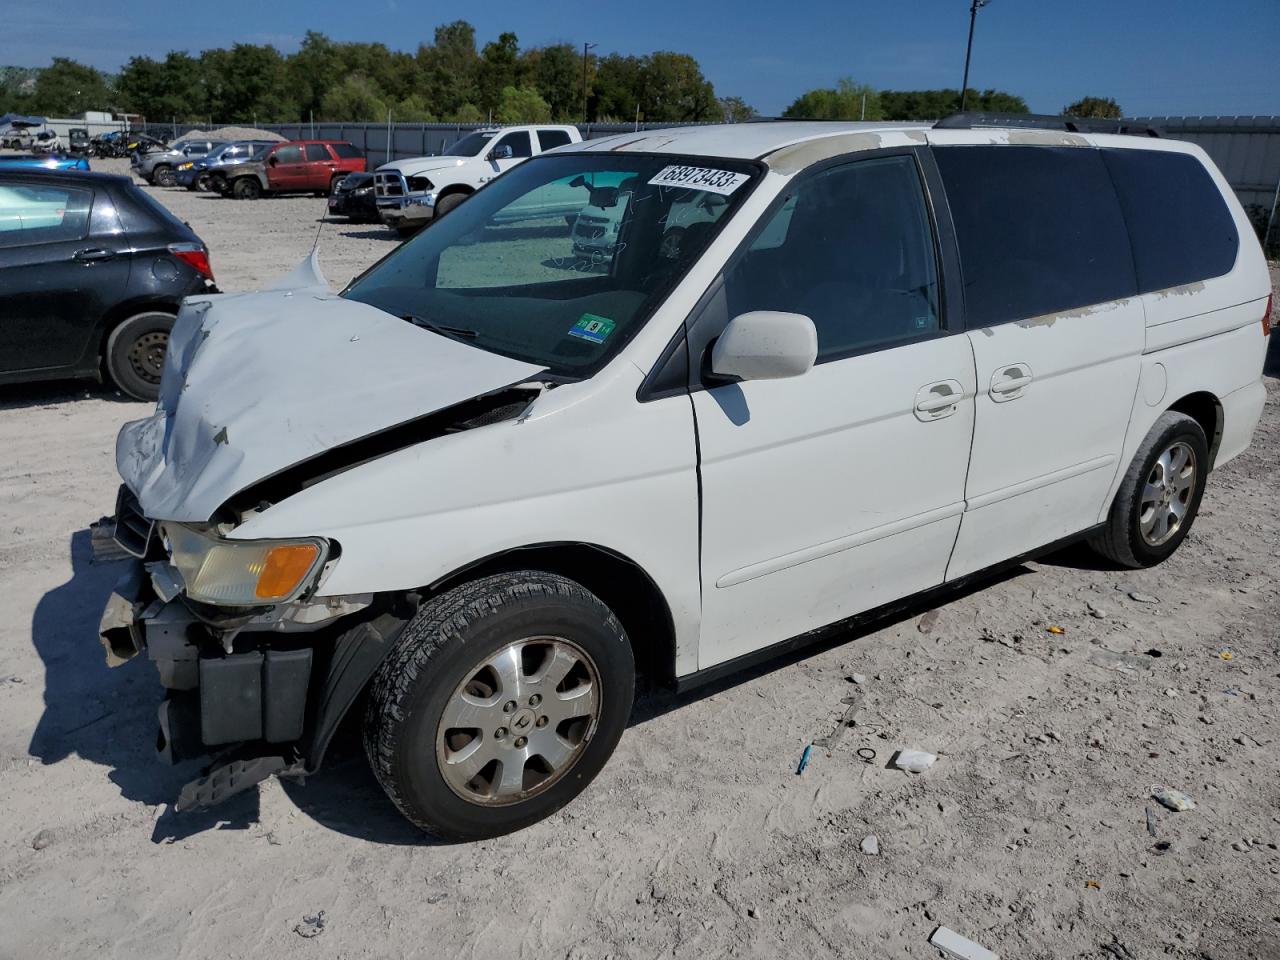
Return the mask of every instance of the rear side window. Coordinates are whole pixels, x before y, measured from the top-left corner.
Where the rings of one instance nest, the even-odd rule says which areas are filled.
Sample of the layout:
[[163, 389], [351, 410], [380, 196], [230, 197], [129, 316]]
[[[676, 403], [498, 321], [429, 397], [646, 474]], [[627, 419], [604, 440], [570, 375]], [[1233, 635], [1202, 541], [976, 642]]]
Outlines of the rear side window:
[[1099, 150], [1078, 148], [958, 146], [933, 149], [942, 176], [957, 236], [965, 290], [966, 325], [972, 329], [1049, 314], [1136, 295], [1137, 289], [1128, 234], [1110, 176]]
[[545, 151], [568, 144], [572, 141], [567, 131], [559, 130], [540, 130], [536, 131], [541, 151]]
[[31, 183], [11, 183], [0, 184], [0, 247], [13, 247], [81, 239], [86, 235], [93, 195], [92, 191], [77, 188]]
[[300, 146], [296, 145], [289, 145], [278, 148], [273, 155], [278, 163], [297, 163], [302, 161], [302, 151]]
[[1160, 150], [1102, 150], [1106, 165], [1110, 171], [1129, 230], [1140, 292], [1149, 292], [1221, 276], [1233, 268], [1238, 254], [1239, 238], [1234, 219], [1213, 179], [1198, 159], [1190, 155]]
[[305, 149], [306, 161], [327, 161], [332, 159], [326, 146], [322, 144], [306, 144]]
[[348, 159], [357, 159], [363, 156], [360, 150], [350, 143], [342, 142], [330, 145], [339, 158]]

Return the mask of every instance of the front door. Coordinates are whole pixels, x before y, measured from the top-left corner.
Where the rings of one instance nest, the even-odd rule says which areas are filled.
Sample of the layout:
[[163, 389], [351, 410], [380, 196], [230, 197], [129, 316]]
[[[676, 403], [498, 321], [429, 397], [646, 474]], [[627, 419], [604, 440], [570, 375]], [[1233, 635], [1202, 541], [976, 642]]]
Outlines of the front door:
[[1140, 373], [1140, 358], [1145, 342], [1145, 315], [1139, 298], [1126, 226], [1101, 152], [1087, 147], [939, 146], [934, 149], [955, 227], [964, 280], [967, 324], [976, 362], [978, 391], [972, 460], [966, 490], [967, 509], [947, 578], [957, 578], [1062, 539], [1097, 524], [1117, 470]]
[[52, 370], [71, 366], [83, 357], [90, 335], [108, 307], [118, 302], [126, 290], [130, 266], [124, 235], [91, 237], [89, 228], [94, 192], [85, 188], [42, 183], [37, 175], [28, 180], [7, 179], [0, 187], [0, 373]]
[[267, 160], [268, 179], [271, 189], [278, 192], [290, 192], [306, 190], [307, 176], [306, 162], [301, 144], [286, 144], [276, 149]]
[[797, 180], [726, 274], [722, 293], [710, 305], [728, 318], [756, 309], [802, 313], [815, 321], [819, 346], [817, 366], [799, 378], [718, 385], [693, 393], [699, 441], [703, 512], [702, 578], [703, 610], [699, 668], [707, 667], [941, 583], [959, 526], [973, 425], [974, 369], [969, 340], [948, 328], [941, 306], [938, 259], [917, 156], [910, 150], [835, 165]]
[[[507, 170], [532, 156], [532, 146], [528, 131], [516, 131], [496, 138], [486, 152], [485, 171], [481, 178], [481, 183], [487, 182]], [[494, 159], [494, 153], [504, 147], [511, 147], [512, 156], [504, 159]]]

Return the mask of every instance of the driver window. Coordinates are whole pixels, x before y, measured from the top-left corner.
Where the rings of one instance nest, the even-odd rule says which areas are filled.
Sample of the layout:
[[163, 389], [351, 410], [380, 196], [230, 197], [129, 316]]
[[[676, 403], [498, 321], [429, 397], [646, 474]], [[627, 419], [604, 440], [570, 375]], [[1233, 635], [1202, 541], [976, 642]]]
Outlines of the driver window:
[[497, 141], [492, 149], [497, 149], [504, 146], [512, 147], [512, 159], [523, 158], [528, 158], [532, 156], [531, 144], [528, 132], [524, 131], [507, 134]]
[[302, 152], [300, 147], [296, 145], [290, 145], [279, 148], [273, 156], [279, 164], [293, 163], [299, 163], [302, 159]]
[[860, 161], [832, 168], [798, 182], [789, 197], [726, 276], [725, 291], [730, 316], [760, 309], [799, 313], [812, 318], [818, 335], [818, 363], [930, 336], [940, 329], [938, 279], [931, 228], [919, 175], [913, 157], [897, 156]]

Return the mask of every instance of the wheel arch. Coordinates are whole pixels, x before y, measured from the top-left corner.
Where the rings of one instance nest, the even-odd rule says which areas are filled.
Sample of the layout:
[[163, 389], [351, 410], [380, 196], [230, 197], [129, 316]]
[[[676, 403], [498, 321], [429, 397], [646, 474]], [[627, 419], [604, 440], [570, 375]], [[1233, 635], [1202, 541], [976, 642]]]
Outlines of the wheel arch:
[[1170, 411], [1184, 414], [1197, 421], [1203, 430], [1209, 446], [1209, 462], [1211, 470], [1216, 458], [1223, 432], [1224, 417], [1222, 404], [1215, 395], [1207, 391], [1197, 391], [1183, 396], [1167, 408]]
[[676, 635], [670, 605], [652, 577], [638, 563], [621, 553], [601, 545], [584, 542], [546, 542], [507, 549], [461, 567], [429, 585], [425, 592], [434, 595], [480, 577], [500, 573], [531, 569], [563, 576], [578, 583], [594, 594], [615, 613], [627, 634], [639, 672], [662, 684], [673, 681], [675, 673]]
[[439, 190], [436, 203], [448, 196], [456, 195], [469, 196], [476, 192], [475, 188], [465, 184], [458, 183], [445, 186]]

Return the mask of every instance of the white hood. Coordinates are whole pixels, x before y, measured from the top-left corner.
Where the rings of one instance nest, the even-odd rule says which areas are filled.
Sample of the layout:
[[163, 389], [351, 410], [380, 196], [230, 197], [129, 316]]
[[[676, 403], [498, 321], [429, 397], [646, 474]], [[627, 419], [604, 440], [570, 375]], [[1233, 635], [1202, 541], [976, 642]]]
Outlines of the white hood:
[[299, 288], [187, 301], [171, 334], [159, 402], [153, 416], [124, 425], [117, 439], [116, 466], [148, 518], [198, 522], [207, 520], [232, 494], [321, 452], [535, 376], [541, 367], [489, 353], [430, 332], [362, 303], [340, 298], [312, 283]]
[[378, 167], [376, 171], [389, 170], [395, 170], [406, 176], [423, 174], [445, 169], [452, 169], [460, 167], [479, 158], [443, 157], [442, 156], [415, 158], [391, 162]]

